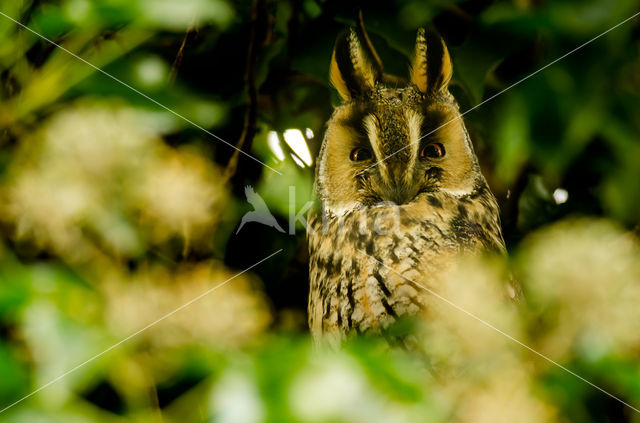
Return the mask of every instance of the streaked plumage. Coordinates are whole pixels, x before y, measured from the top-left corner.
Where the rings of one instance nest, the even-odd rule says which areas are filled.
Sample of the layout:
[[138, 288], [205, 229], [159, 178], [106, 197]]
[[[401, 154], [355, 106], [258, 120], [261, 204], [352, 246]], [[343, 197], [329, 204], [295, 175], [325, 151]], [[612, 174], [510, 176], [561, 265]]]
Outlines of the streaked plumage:
[[437, 289], [438, 274], [462, 251], [503, 250], [498, 206], [481, 172], [468, 133], [460, 116], [459, 107], [447, 89], [452, 73], [451, 62], [445, 44], [439, 37], [420, 29], [409, 81], [402, 87], [388, 87], [382, 82], [386, 78], [367, 62], [367, 50], [362, 48], [355, 31], [350, 30], [337, 40], [331, 63], [331, 80], [344, 101], [335, 111], [329, 122], [317, 164], [315, 187], [318, 205], [309, 217], [308, 235], [310, 258], [309, 324], [314, 336], [332, 334], [339, 338], [351, 333], [377, 331], [386, 328], [400, 316], [418, 314], [425, 306], [425, 292], [406, 279]]

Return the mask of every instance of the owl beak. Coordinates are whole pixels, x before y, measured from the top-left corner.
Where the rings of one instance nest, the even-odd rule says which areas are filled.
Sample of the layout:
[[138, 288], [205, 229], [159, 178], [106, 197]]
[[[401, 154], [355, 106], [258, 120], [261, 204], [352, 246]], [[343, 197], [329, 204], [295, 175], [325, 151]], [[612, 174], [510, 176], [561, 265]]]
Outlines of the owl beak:
[[391, 201], [394, 203], [399, 205], [408, 203], [412, 201], [416, 196], [417, 192], [409, 187], [403, 184], [394, 184], [386, 189], [382, 196], [385, 201]]
[[397, 179], [390, 184], [386, 186], [382, 193], [382, 198], [386, 201], [391, 201], [399, 205], [408, 203], [412, 201], [418, 193], [418, 189], [411, 184], [408, 184], [404, 181]]
[[390, 183], [384, 184], [381, 194], [382, 199], [385, 201], [391, 201], [394, 203], [399, 205], [408, 203], [412, 201], [418, 193], [419, 189], [406, 180], [406, 164], [392, 161], [386, 165], [387, 167]]

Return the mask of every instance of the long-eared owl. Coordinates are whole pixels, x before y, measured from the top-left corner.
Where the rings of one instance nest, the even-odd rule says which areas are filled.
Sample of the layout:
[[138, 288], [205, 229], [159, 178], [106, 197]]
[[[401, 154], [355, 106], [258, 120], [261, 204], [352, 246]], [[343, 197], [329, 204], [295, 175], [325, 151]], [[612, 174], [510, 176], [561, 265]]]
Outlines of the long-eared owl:
[[468, 133], [462, 120], [458, 104], [447, 89], [454, 70], [445, 42], [436, 34], [419, 29], [409, 79], [391, 84], [388, 77], [371, 64], [372, 51], [367, 43], [361, 44], [355, 30], [347, 30], [336, 42], [330, 66], [330, 79], [342, 99], [329, 121], [317, 162], [315, 183], [316, 207], [309, 215], [308, 236], [310, 263], [309, 325], [314, 336], [328, 335], [339, 339], [354, 333], [377, 332], [385, 329], [400, 317], [420, 314], [425, 307], [427, 294], [419, 285], [437, 289], [438, 274], [462, 251], [504, 250], [497, 203], [482, 174]]

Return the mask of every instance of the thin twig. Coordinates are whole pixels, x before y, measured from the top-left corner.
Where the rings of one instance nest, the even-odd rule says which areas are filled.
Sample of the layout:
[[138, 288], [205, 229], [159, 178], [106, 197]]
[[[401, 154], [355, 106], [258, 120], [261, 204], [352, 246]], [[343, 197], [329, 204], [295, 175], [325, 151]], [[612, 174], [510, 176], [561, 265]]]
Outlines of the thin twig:
[[356, 20], [358, 32], [365, 44], [365, 46], [371, 57], [373, 64], [376, 68], [381, 77], [384, 73], [384, 66], [369, 37], [364, 24], [362, 10], [360, 9]]
[[404, 78], [389, 74], [384, 74], [384, 65], [379, 55], [375, 49], [366, 29], [363, 18], [362, 10], [360, 9], [357, 16], [356, 22], [358, 35], [360, 36], [365, 45], [365, 47], [369, 54], [370, 58], [373, 62], [373, 64], [377, 71], [381, 81], [385, 84], [397, 86], [406, 85], [408, 81]]
[[195, 23], [195, 17], [194, 17], [183, 38], [181, 45], [174, 61], [172, 65], [171, 71], [169, 77], [169, 83], [172, 84], [174, 83], [179, 69], [182, 64], [184, 53], [188, 40], [192, 33], [197, 33], [198, 29]]
[[237, 150], [233, 154], [229, 161], [225, 170], [225, 181], [229, 181], [236, 173], [239, 161], [239, 151], [249, 151], [257, 130], [257, 95], [256, 68], [259, 52], [264, 42], [267, 31], [265, 30], [267, 19], [267, 0], [254, 0], [251, 11], [251, 16], [252, 20], [245, 75], [245, 81], [247, 89], [248, 106], [243, 129], [240, 137], [236, 145]]

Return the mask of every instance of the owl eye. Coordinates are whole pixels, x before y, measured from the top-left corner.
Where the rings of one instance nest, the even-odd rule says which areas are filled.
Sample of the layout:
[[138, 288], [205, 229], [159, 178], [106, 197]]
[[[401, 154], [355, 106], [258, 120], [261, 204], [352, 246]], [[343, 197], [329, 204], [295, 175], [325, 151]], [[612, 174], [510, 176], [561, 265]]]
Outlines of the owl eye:
[[431, 143], [422, 148], [420, 152], [420, 159], [429, 158], [442, 158], [445, 154], [445, 150], [443, 145], [439, 143]]
[[372, 154], [370, 150], [366, 148], [358, 147], [352, 150], [350, 154], [350, 159], [353, 161], [363, 161], [368, 160], [372, 158]]

